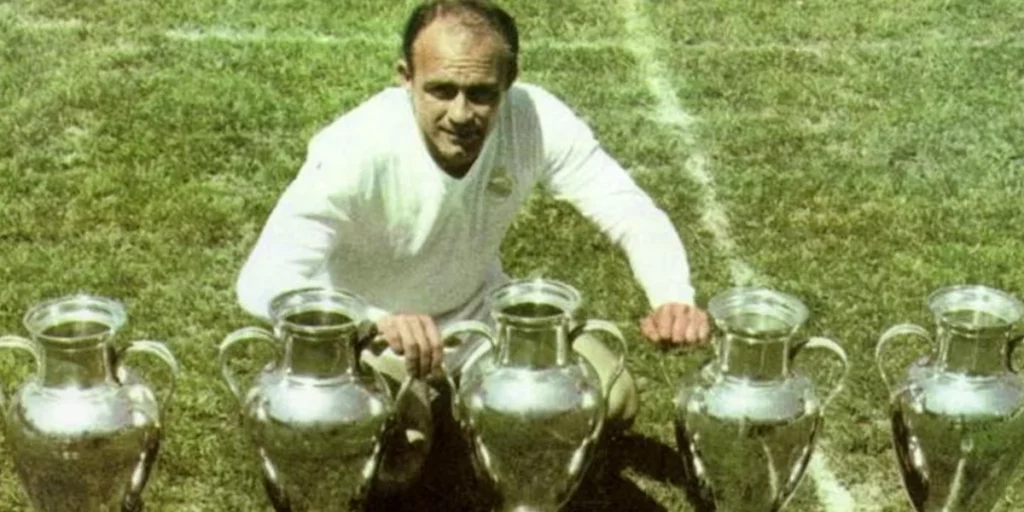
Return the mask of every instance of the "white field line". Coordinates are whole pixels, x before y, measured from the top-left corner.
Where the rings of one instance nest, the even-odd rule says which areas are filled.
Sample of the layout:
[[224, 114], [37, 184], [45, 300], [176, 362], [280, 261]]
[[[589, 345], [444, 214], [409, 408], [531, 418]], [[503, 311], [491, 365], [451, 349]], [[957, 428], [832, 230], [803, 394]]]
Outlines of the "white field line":
[[728, 214], [718, 199], [714, 178], [708, 170], [708, 156], [698, 149], [693, 130], [696, 120], [682, 108], [670, 79], [670, 74], [655, 52], [660, 46], [651, 23], [643, 12], [638, 0], [621, 0], [620, 5], [626, 20], [626, 32], [629, 41], [628, 46], [637, 59], [649, 90], [655, 99], [657, 112], [655, 120], [673, 131], [693, 152], [683, 165], [685, 173], [701, 185], [702, 191], [701, 223], [711, 233], [715, 249], [728, 260], [732, 282], [737, 285], [749, 285], [758, 279], [754, 270], [738, 256], [737, 246], [730, 233]]
[[[390, 37], [379, 35], [359, 34], [344, 36], [338, 36], [314, 32], [296, 31], [239, 30], [226, 27], [207, 27], [205, 28], [184, 28], [168, 30], [163, 34], [170, 39], [199, 42], [214, 40], [243, 43], [294, 44], [302, 44], [340, 46], [359, 43], [375, 46], [397, 47], [402, 42], [399, 36]], [[552, 39], [536, 39], [522, 42], [525, 49], [533, 49], [578, 50], [582, 49], [599, 50], [621, 47], [621, 43], [607, 40], [567, 41]]]
[[268, 31], [262, 29], [248, 30], [240, 30], [227, 27], [206, 27], [202, 28], [181, 28], [164, 31], [164, 36], [170, 39], [192, 42], [221, 41], [232, 43], [258, 43], [341, 46], [359, 43], [376, 46], [385, 46], [396, 45], [401, 41], [396, 37], [389, 37], [366, 34], [357, 34], [346, 36], [336, 36], [312, 32], [290, 31], [286, 32]]
[[[1004, 39], [986, 38], [976, 39], [948, 38], [934, 36], [930, 38], [850, 41], [829, 41], [794, 43], [765, 42], [761, 43], [738, 43], [702, 41], [684, 45], [680, 48], [686, 51], [709, 51], [729, 53], [741, 53], [770, 51], [804, 53], [822, 55], [829, 52], [846, 51], [881, 52], [897, 50], [927, 48], [1024, 48], [1024, 38]], [[242, 30], [223, 26], [205, 27], [181, 27], [164, 31], [164, 35], [169, 39], [185, 41], [200, 42], [211, 40], [248, 44], [305, 44], [339, 46], [355, 44], [366, 44], [374, 46], [397, 46], [401, 39], [396, 35], [392, 37], [364, 34], [334, 35], [309, 31], [282, 31], [259, 29]], [[579, 50], [610, 50], [627, 48], [636, 45], [635, 39], [630, 45], [624, 45], [621, 39], [600, 38], [587, 40], [569, 40], [554, 38], [535, 38], [522, 41], [524, 49]], [[52, 19], [20, 15], [0, 6], [0, 13], [11, 13], [15, 25], [21, 28], [40, 32], [77, 30], [91, 27], [88, 23], [78, 19]]]
[[[669, 71], [655, 53], [660, 46], [652, 23], [643, 10], [642, 0], [620, 0], [620, 8], [626, 20], [626, 33], [632, 50], [638, 60], [650, 91], [654, 95], [658, 112], [657, 121], [676, 132], [694, 152], [685, 165], [685, 171], [703, 187], [702, 221], [713, 236], [715, 247], [728, 259], [732, 279], [735, 284], [744, 284], [756, 278], [754, 270], [739, 257], [736, 245], [729, 232], [728, 214], [718, 200], [714, 180], [708, 168], [707, 156], [697, 149], [693, 129], [696, 120], [682, 108], [671, 83]], [[807, 471], [814, 482], [818, 500], [827, 512], [850, 512], [867, 509], [868, 503], [861, 503], [859, 507], [848, 489], [844, 487], [829, 466], [829, 459], [823, 447], [819, 446], [812, 457]]]

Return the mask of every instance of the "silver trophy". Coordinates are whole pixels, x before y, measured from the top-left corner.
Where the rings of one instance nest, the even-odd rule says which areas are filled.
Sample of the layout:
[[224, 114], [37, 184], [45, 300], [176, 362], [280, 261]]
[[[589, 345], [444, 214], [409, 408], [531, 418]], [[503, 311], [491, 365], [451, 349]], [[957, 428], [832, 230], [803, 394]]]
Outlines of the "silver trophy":
[[593, 367], [573, 351], [573, 342], [584, 333], [604, 332], [625, 344], [622, 334], [613, 324], [595, 319], [576, 324], [573, 317], [582, 300], [580, 294], [567, 284], [543, 279], [510, 282], [490, 295], [494, 329], [480, 322], [464, 321], [452, 325], [441, 334], [446, 340], [472, 333], [490, 341], [491, 349], [471, 357], [464, 368], [454, 397], [455, 417], [472, 445], [477, 470], [491, 483], [499, 496], [501, 511], [554, 511], [567, 502], [578, 485], [590, 462], [604, 423], [608, 390], [624, 369], [622, 357], [604, 389]]
[[[276, 511], [338, 511], [359, 508], [364, 505], [382, 461], [384, 439], [395, 430], [395, 403], [388, 386], [380, 374], [359, 364], [361, 353], [372, 341], [377, 331], [365, 316], [366, 306], [360, 298], [344, 291], [325, 289], [301, 289], [282, 294], [271, 302], [270, 311], [275, 333], [256, 327], [239, 329], [227, 336], [220, 346], [219, 362], [224, 380], [241, 402], [244, 431], [254, 440], [269, 499]], [[252, 341], [266, 342], [281, 352], [280, 358], [260, 372], [254, 384], [246, 389], [241, 388], [230, 366], [233, 350], [238, 344]]]
[[[931, 294], [926, 301], [936, 323], [935, 337], [918, 325], [907, 323], [892, 326], [883, 333], [876, 346], [876, 359], [881, 376], [891, 391], [890, 412], [893, 445], [898, 466], [909, 501], [917, 512], [986, 512], [992, 509], [1004, 494], [1024, 453], [1024, 383], [1009, 361], [1021, 337], [1013, 337], [1013, 328], [1024, 312], [1021, 302], [1004, 292], [980, 285], [944, 287]], [[892, 380], [883, 362], [889, 342], [901, 337], [915, 337], [931, 343], [931, 352], [910, 365], [898, 383]]]
[[[774, 512], [783, 509], [799, 484], [812, 454], [822, 425], [825, 406], [841, 391], [848, 371], [847, 354], [835, 341], [823, 337], [798, 338], [798, 332], [808, 317], [807, 307], [795, 297], [765, 288], [738, 288], [723, 292], [710, 300], [708, 310], [715, 324], [714, 346], [718, 355], [682, 384], [676, 400], [677, 415], [675, 420], [677, 443], [683, 461], [685, 489], [692, 502], [702, 510], [726, 512]], [[813, 382], [794, 368], [794, 359], [806, 349], [825, 349], [839, 358], [842, 371], [824, 400], [820, 399]]]
[[[142, 510], [142, 493], [158, 456], [162, 432], [163, 411], [172, 396], [179, 365], [170, 351], [161, 342], [135, 341], [118, 351], [113, 344], [114, 334], [127, 322], [123, 305], [110, 299], [82, 294], [40, 303], [29, 310], [22, 321], [32, 339], [15, 336], [0, 337], [0, 348], [20, 349], [32, 355], [36, 362], [36, 370], [4, 406], [6, 440], [20, 481], [34, 509], [40, 512], [137, 512]], [[154, 356], [170, 368], [170, 383], [160, 401], [146, 383], [123, 364], [124, 359], [135, 352]]]

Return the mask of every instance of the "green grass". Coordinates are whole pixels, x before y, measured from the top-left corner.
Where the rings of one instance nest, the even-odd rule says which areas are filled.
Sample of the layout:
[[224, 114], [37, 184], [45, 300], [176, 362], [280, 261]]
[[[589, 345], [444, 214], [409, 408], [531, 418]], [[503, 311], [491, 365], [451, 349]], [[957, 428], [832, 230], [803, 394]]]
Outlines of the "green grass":
[[[662, 45], [655, 55], [666, 64], [683, 107], [701, 119], [693, 146], [658, 121], [655, 100], [631, 51], [623, 48], [589, 48], [578, 43], [623, 40], [616, 2], [517, 0], [509, 5], [521, 24], [524, 41], [523, 78], [548, 86], [590, 122], [599, 138], [668, 213], [686, 241], [700, 303], [732, 284], [728, 264], [700, 222], [705, 191], [683, 171], [688, 157], [705, 153], [741, 257], [757, 271], [763, 283], [799, 295], [813, 311], [805, 332], [835, 337], [849, 350], [853, 369], [846, 392], [833, 404], [823, 439], [836, 476], [846, 486], [884, 510], [908, 510], [883, 425], [885, 392], [874, 368], [873, 345], [884, 327], [903, 320], [931, 322], [922, 300], [930, 291], [947, 284], [978, 281], [1022, 294], [1020, 198], [1024, 188], [1024, 45], [1024, 16], [1013, 2], [852, 2], [840, 9], [825, 1], [749, 3], [734, 1], [644, 3]], [[20, 315], [38, 301], [82, 290], [122, 299], [129, 308], [129, 324], [119, 341], [147, 338], [166, 341], [184, 365], [158, 469], [146, 492], [150, 511], [248, 511], [269, 509], [236, 418], [237, 410], [215, 367], [216, 344], [232, 330], [252, 323], [234, 303], [233, 280], [273, 204], [302, 161], [310, 134], [392, 80], [398, 33], [410, 2], [103, 2], [16, 0], [0, 5], [0, 279], [0, 325], [4, 333], [22, 333]], [[505, 268], [514, 276], [537, 272], [568, 281], [585, 293], [588, 314], [633, 325], [648, 308], [622, 254], [570, 208], [539, 193], [522, 213], [504, 247]], [[654, 351], [631, 329], [630, 368], [643, 384], [642, 409], [633, 436], [611, 450], [610, 474], [584, 486], [573, 510], [690, 510], [675, 481], [671, 401], [676, 384], [698, 358]], [[0, 455], [0, 510], [27, 510], [8, 458]], [[25, 358], [0, 357], [6, 391], [28, 371]], [[807, 477], [788, 511], [823, 510]], [[184, 39], [182, 32], [265, 33], [267, 39]], [[834, 376], [827, 358], [808, 355], [804, 368], [826, 379]], [[452, 505], [442, 480], [421, 495]], [[909, 346], [894, 351], [901, 362], [923, 349]], [[1007, 496], [1008, 503], [1024, 500], [1018, 485]]]

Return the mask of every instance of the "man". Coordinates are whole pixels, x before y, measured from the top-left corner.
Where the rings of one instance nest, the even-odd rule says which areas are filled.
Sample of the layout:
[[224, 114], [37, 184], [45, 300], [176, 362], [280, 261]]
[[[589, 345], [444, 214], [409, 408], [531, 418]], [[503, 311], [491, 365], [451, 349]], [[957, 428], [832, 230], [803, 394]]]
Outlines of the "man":
[[[625, 250], [635, 275], [654, 309], [640, 324], [643, 335], [657, 344], [692, 344], [705, 339], [709, 330], [705, 312], [695, 306], [685, 249], [668, 218], [600, 146], [587, 126], [561, 101], [537, 85], [517, 83], [519, 41], [515, 23], [506, 12], [484, 0], [434, 1], [415, 8], [406, 26], [402, 56], [396, 67], [403, 86], [385, 89], [336, 120], [312, 139], [304, 165], [278, 202], [240, 274], [236, 288], [241, 305], [252, 314], [266, 318], [268, 302], [281, 291], [313, 285], [333, 286], [354, 292], [374, 305], [374, 318], [391, 351], [367, 360], [397, 380], [404, 378], [401, 367], [419, 382], [439, 372], [444, 355], [438, 331], [455, 320], [488, 320], [487, 294], [508, 280], [500, 261], [500, 245], [507, 230], [535, 184], [545, 185], [558, 197], [571, 203]], [[627, 426], [636, 412], [635, 387], [627, 373], [616, 385], [608, 420]], [[577, 348], [606, 378], [616, 358], [594, 339]]]

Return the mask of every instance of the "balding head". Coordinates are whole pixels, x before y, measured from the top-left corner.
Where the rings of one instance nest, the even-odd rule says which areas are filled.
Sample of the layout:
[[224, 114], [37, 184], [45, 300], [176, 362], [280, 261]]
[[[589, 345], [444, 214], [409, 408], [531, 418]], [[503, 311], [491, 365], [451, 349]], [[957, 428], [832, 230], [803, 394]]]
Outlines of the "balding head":
[[[402, 56], [410, 73], [415, 71], [415, 55], [421, 45], [417, 44], [425, 30], [435, 23], [443, 21], [445, 30], [453, 31], [458, 30], [470, 41], [496, 37], [503, 50], [506, 85], [510, 85], [515, 79], [518, 73], [518, 62], [519, 42], [518, 31], [514, 19], [504, 10], [487, 0], [433, 0], [422, 4], [413, 11], [406, 24], [403, 37]], [[457, 38], [448, 38], [451, 42]]]

